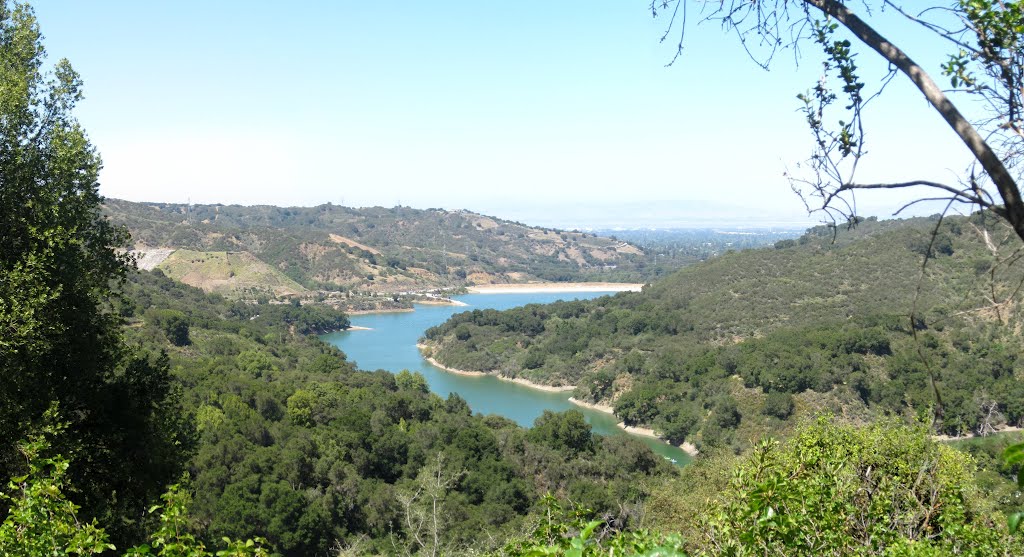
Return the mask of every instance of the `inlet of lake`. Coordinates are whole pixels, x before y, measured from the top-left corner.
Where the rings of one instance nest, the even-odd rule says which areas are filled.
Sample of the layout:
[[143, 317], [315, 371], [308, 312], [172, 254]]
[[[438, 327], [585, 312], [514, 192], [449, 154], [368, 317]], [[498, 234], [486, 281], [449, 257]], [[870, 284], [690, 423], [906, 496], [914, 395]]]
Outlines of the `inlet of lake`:
[[[559, 412], [571, 409], [581, 411], [594, 432], [603, 435], [628, 435], [617, 427], [618, 420], [612, 415], [573, 404], [568, 400], [572, 392], [549, 392], [501, 380], [491, 376], [465, 376], [446, 372], [432, 365], [423, 358], [416, 345], [426, 329], [443, 322], [455, 313], [476, 309], [506, 309], [533, 303], [549, 303], [559, 300], [588, 299], [608, 294], [589, 292], [535, 293], [469, 294], [452, 297], [468, 306], [417, 305], [415, 311], [351, 315], [352, 325], [369, 329], [343, 331], [322, 335], [324, 340], [340, 348], [360, 369], [369, 370], [383, 369], [392, 372], [407, 370], [422, 373], [432, 391], [443, 398], [454, 392], [466, 400], [475, 413], [502, 415], [527, 428], [546, 410]], [[692, 460], [686, 452], [661, 440], [636, 435], [635, 438], [645, 443], [656, 453], [682, 465]]]

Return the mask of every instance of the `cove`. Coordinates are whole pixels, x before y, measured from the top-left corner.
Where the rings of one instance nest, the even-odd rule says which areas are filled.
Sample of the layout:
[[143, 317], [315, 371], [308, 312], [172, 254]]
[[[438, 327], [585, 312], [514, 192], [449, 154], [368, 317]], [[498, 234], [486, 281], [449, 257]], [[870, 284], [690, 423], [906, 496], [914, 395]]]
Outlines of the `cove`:
[[[595, 433], [606, 435], [628, 435], [616, 426], [618, 421], [614, 416], [573, 404], [568, 400], [572, 392], [548, 392], [500, 380], [490, 376], [465, 376], [445, 372], [426, 361], [415, 346], [427, 328], [442, 323], [454, 314], [473, 309], [507, 309], [533, 303], [549, 303], [559, 300], [589, 299], [608, 294], [597, 292], [549, 292], [543, 293], [468, 294], [452, 297], [467, 306], [416, 305], [416, 311], [351, 315], [351, 325], [369, 330], [348, 330], [321, 335], [323, 340], [341, 349], [362, 370], [382, 369], [394, 373], [404, 370], [419, 372], [424, 376], [432, 392], [444, 398], [454, 392], [467, 401], [474, 412], [504, 416], [527, 428], [546, 410], [559, 412], [571, 409], [581, 411]], [[680, 466], [690, 462], [692, 458], [685, 451], [659, 440], [641, 436], [634, 436], [660, 455], [676, 461]]]

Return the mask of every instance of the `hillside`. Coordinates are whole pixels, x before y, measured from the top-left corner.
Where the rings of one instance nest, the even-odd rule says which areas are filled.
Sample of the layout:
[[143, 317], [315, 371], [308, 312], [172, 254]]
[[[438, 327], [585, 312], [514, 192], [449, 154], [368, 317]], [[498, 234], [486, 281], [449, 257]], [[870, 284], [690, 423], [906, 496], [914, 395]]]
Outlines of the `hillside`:
[[204, 290], [235, 298], [255, 298], [261, 295], [272, 297], [298, 296], [307, 293], [307, 289], [276, 269], [261, 261], [248, 252], [201, 252], [185, 249], [174, 250], [166, 259], [154, 266], [172, 278], [184, 283]]
[[[636, 292], [588, 301], [529, 306], [504, 312], [480, 311], [462, 313], [426, 333], [433, 356], [446, 366], [522, 377], [541, 383], [576, 386], [576, 399], [610, 406], [629, 425], [650, 425], [675, 442], [690, 440], [704, 447], [729, 445], [739, 449], [765, 432], [789, 429], [796, 417], [827, 408], [860, 422], [890, 413], [910, 417], [925, 414], [935, 399], [929, 383], [929, 370], [936, 375], [944, 405], [943, 431], [955, 435], [1002, 423], [1018, 424], [1022, 419], [1024, 356], [1010, 305], [993, 306], [987, 298], [1005, 299], [1021, 281], [1020, 266], [990, 268], [994, 260], [982, 238], [979, 219], [947, 219], [932, 243], [933, 219], [863, 222], [851, 231], [814, 228], [797, 240], [782, 240], [772, 248], [732, 253], [681, 270]], [[922, 275], [921, 263], [930, 246], [932, 254]]]
[[[309, 291], [339, 291], [368, 297], [479, 284], [537, 281], [641, 281], [650, 275], [645, 252], [631, 243], [585, 233], [538, 228], [469, 212], [438, 209], [419, 210], [406, 207], [358, 209], [328, 205], [308, 208], [296, 207], [197, 205], [132, 202], [107, 198], [103, 209], [115, 224], [127, 226], [138, 248], [170, 248], [204, 252], [248, 253]], [[225, 285], [224, 269], [205, 264], [184, 265], [196, 256], [181, 257], [171, 270], [169, 260], [161, 264], [170, 274], [206, 290], [233, 293], [248, 286], [242, 277], [218, 290], [213, 285]], [[264, 284], [265, 289], [286, 293], [278, 278], [275, 284]]]

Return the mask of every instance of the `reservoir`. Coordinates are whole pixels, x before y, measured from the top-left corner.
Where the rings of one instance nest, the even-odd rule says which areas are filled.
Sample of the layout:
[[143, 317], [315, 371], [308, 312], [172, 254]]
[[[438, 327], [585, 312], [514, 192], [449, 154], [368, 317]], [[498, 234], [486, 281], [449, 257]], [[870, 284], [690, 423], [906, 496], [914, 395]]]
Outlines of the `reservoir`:
[[[443, 398], [454, 392], [467, 401], [475, 413], [502, 415], [528, 428], [546, 410], [559, 412], [571, 409], [581, 411], [596, 433], [604, 435], [627, 435], [616, 425], [618, 420], [612, 415], [574, 405], [568, 400], [572, 392], [548, 392], [487, 376], [466, 376], [448, 373], [432, 365], [423, 358], [416, 346], [418, 340], [427, 328], [442, 323], [455, 313], [476, 309], [507, 309], [532, 303], [550, 303], [558, 300], [591, 299], [605, 294], [591, 292], [469, 294], [452, 297], [468, 306], [417, 305], [415, 311], [351, 315], [351, 325], [370, 329], [343, 331], [322, 335], [322, 339], [340, 348], [360, 369], [369, 370], [383, 369], [392, 372], [407, 370], [422, 373], [432, 391]], [[673, 459], [681, 466], [692, 459], [685, 451], [659, 440], [635, 435], [661, 456]]]

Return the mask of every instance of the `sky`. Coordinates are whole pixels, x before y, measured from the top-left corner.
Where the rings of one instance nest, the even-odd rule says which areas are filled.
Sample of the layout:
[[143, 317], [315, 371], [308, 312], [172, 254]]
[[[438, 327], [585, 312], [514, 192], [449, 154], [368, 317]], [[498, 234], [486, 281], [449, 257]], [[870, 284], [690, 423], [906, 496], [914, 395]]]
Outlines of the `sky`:
[[[807, 45], [798, 65], [791, 51], [783, 52], [767, 72], [751, 61], [738, 40], [713, 22], [696, 25], [692, 7], [682, 56], [671, 66], [676, 36], [661, 43], [668, 19], [652, 18], [648, 1], [445, 1], [169, 2], [41, 0], [33, 2], [51, 62], [67, 57], [84, 79], [86, 97], [75, 113], [104, 159], [100, 190], [104, 196], [140, 201], [238, 204], [384, 206], [464, 208], [532, 224], [569, 227], [642, 226], [656, 216], [660, 226], [691, 226], [695, 223], [813, 223], [783, 175], [810, 154], [810, 138], [795, 96], [815, 85], [821, 72], [813, 45]], [[862, 182], [922, 178], [952, 182], [969, 161], [968, 152], [902, 76], [888, 87], [867, 116], [869, 153], [858, 172]], [[890, 14], [875, 13], [872, 22], [934, 71], [946, 48]], [[860, 196], [860, 213], [888, 216], [902, 204], [898, 195]], [[857, 59], [867, 77], [879, 78], [886, 69], [867, 52]]]

